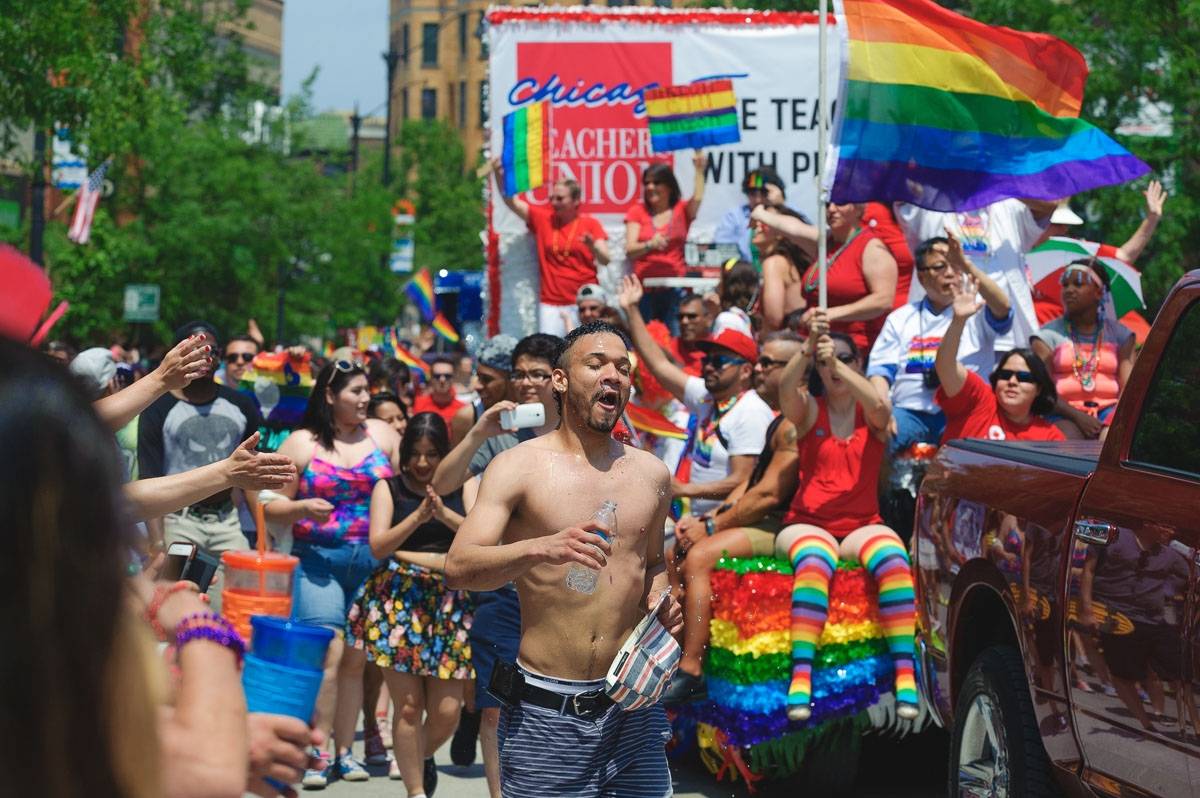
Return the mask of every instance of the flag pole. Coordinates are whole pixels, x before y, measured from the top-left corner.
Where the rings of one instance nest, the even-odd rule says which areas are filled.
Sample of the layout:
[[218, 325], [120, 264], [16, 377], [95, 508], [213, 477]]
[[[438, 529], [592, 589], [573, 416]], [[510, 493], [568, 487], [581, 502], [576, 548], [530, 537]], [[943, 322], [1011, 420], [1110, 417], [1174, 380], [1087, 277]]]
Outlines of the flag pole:
[[818, 234], [817, 250], [819, 282], [818, 305], [820, 309], [827, 309], [827, 227], [826, 208], [828, 201], [828, 192], [825, 185], [826, 154], [828, 134], [830, 122], [827, 85], [827, 28], [828, 0], [820, 0], [818, 38], [819, 55], [818, 70], [819, 81], [818, 96], [819, 113], [817, 167], [818, 206], [816, 210]]

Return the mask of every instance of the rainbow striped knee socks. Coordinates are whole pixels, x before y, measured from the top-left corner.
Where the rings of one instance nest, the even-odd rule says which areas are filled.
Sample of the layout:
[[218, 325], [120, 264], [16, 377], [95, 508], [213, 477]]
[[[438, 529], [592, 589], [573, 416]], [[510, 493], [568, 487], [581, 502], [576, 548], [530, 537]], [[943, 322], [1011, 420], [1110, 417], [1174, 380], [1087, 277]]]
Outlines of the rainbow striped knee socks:
[[870, 538], [860, 550], [861, 561], [877, 583], [879, 595], [879, 618], [895, 670], [895, 695], [898, 704], [918, 705], [918, 698], [915, 681], [914, 658], [915, 607], [914, 588], [909, 558], [900, 541], [891, 535], [882, 534]]
[[815, 536], [802, 536], [793, 542], [789, 550], [789, 558], [794, 570], [791, 618], [791, 633], [793, 672], [787, 700], [789, 717], [795, 720], [803, 720], [809, 717], [812, 686], [812, 666], [816, 645], [824, 627], [828, 613], [829, 599], [829, 587], [838, 557], [837, 549], [824, 537]]

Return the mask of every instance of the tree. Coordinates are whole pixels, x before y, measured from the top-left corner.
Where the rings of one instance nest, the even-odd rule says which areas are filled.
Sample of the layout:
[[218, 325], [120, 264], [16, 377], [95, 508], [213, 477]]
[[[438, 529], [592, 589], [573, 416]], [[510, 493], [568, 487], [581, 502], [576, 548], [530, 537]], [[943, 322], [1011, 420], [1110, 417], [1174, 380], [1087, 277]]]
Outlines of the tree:
[[484, 258], [480, 234], [485, 227], [481, 180], [468, 171], [461, 139], [453, 127], [441, 120], [412, 120], [402, 126], [398, 139], [402, 147], [397, 180], [397, 196], [410, 199], [415, 204], [414, 242], [416, 267], [478, 270], [482, 267]]

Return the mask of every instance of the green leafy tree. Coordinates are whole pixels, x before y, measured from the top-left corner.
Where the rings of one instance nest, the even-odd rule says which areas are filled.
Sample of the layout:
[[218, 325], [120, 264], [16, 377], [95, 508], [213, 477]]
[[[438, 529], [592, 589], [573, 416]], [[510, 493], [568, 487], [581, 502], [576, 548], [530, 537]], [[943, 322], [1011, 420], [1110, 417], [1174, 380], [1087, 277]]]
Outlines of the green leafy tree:
[[480, 235], [485, 226], [482, 196], [482, 182], [472, 171], [468, 172], [461, 140], [453, 126], [441, 120], [412, 120], [403, 125], [398, 136], [401, 152], [397, 182], [397, 195], [411, 200], [415, 207], [414, 239], [416, 268], [474, 270], [482, 267], [484, 258]]

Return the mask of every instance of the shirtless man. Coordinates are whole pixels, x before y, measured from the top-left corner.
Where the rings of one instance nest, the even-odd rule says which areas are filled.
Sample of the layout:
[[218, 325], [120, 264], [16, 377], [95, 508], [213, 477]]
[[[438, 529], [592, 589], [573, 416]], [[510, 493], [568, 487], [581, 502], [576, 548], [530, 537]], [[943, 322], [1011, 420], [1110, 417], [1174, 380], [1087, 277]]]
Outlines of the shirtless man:
[[[517, 667], [524, 680], [519, 700], [504, 707], [500, 723], [501, 781], [504, 796], [666, 796], [672, 793], [664, 746], [670, 732], [661, 705], [625, 712], [603, 696], [604, 677], [620, 646], [647, 609], [669, 585], [664, 571], [663, 532], [670, 494], [670, 473], [657, 457], [615, 442], [610, 434], [630, 395], [629, 342], [607, 322], [590, 322], [569, 333], [553, 371], [552, 383], [563, 421], [556, 430], [499, 454], [484, 474], [477, 501], [456, 535], [445, 566], [448, 587], [488, 591], [515, 580], [522, 608], [522, 632]], [[566, 588], [568, 566], [579, 565], [600, 571], [596, 591], [589, 595]], [[608, 542], [589, 518], [607, 499], [617, 503], [617, 523]], [[683, 625], [679, 606], [671, 599], [660, 612], [659, 619], [675, 635]]]

